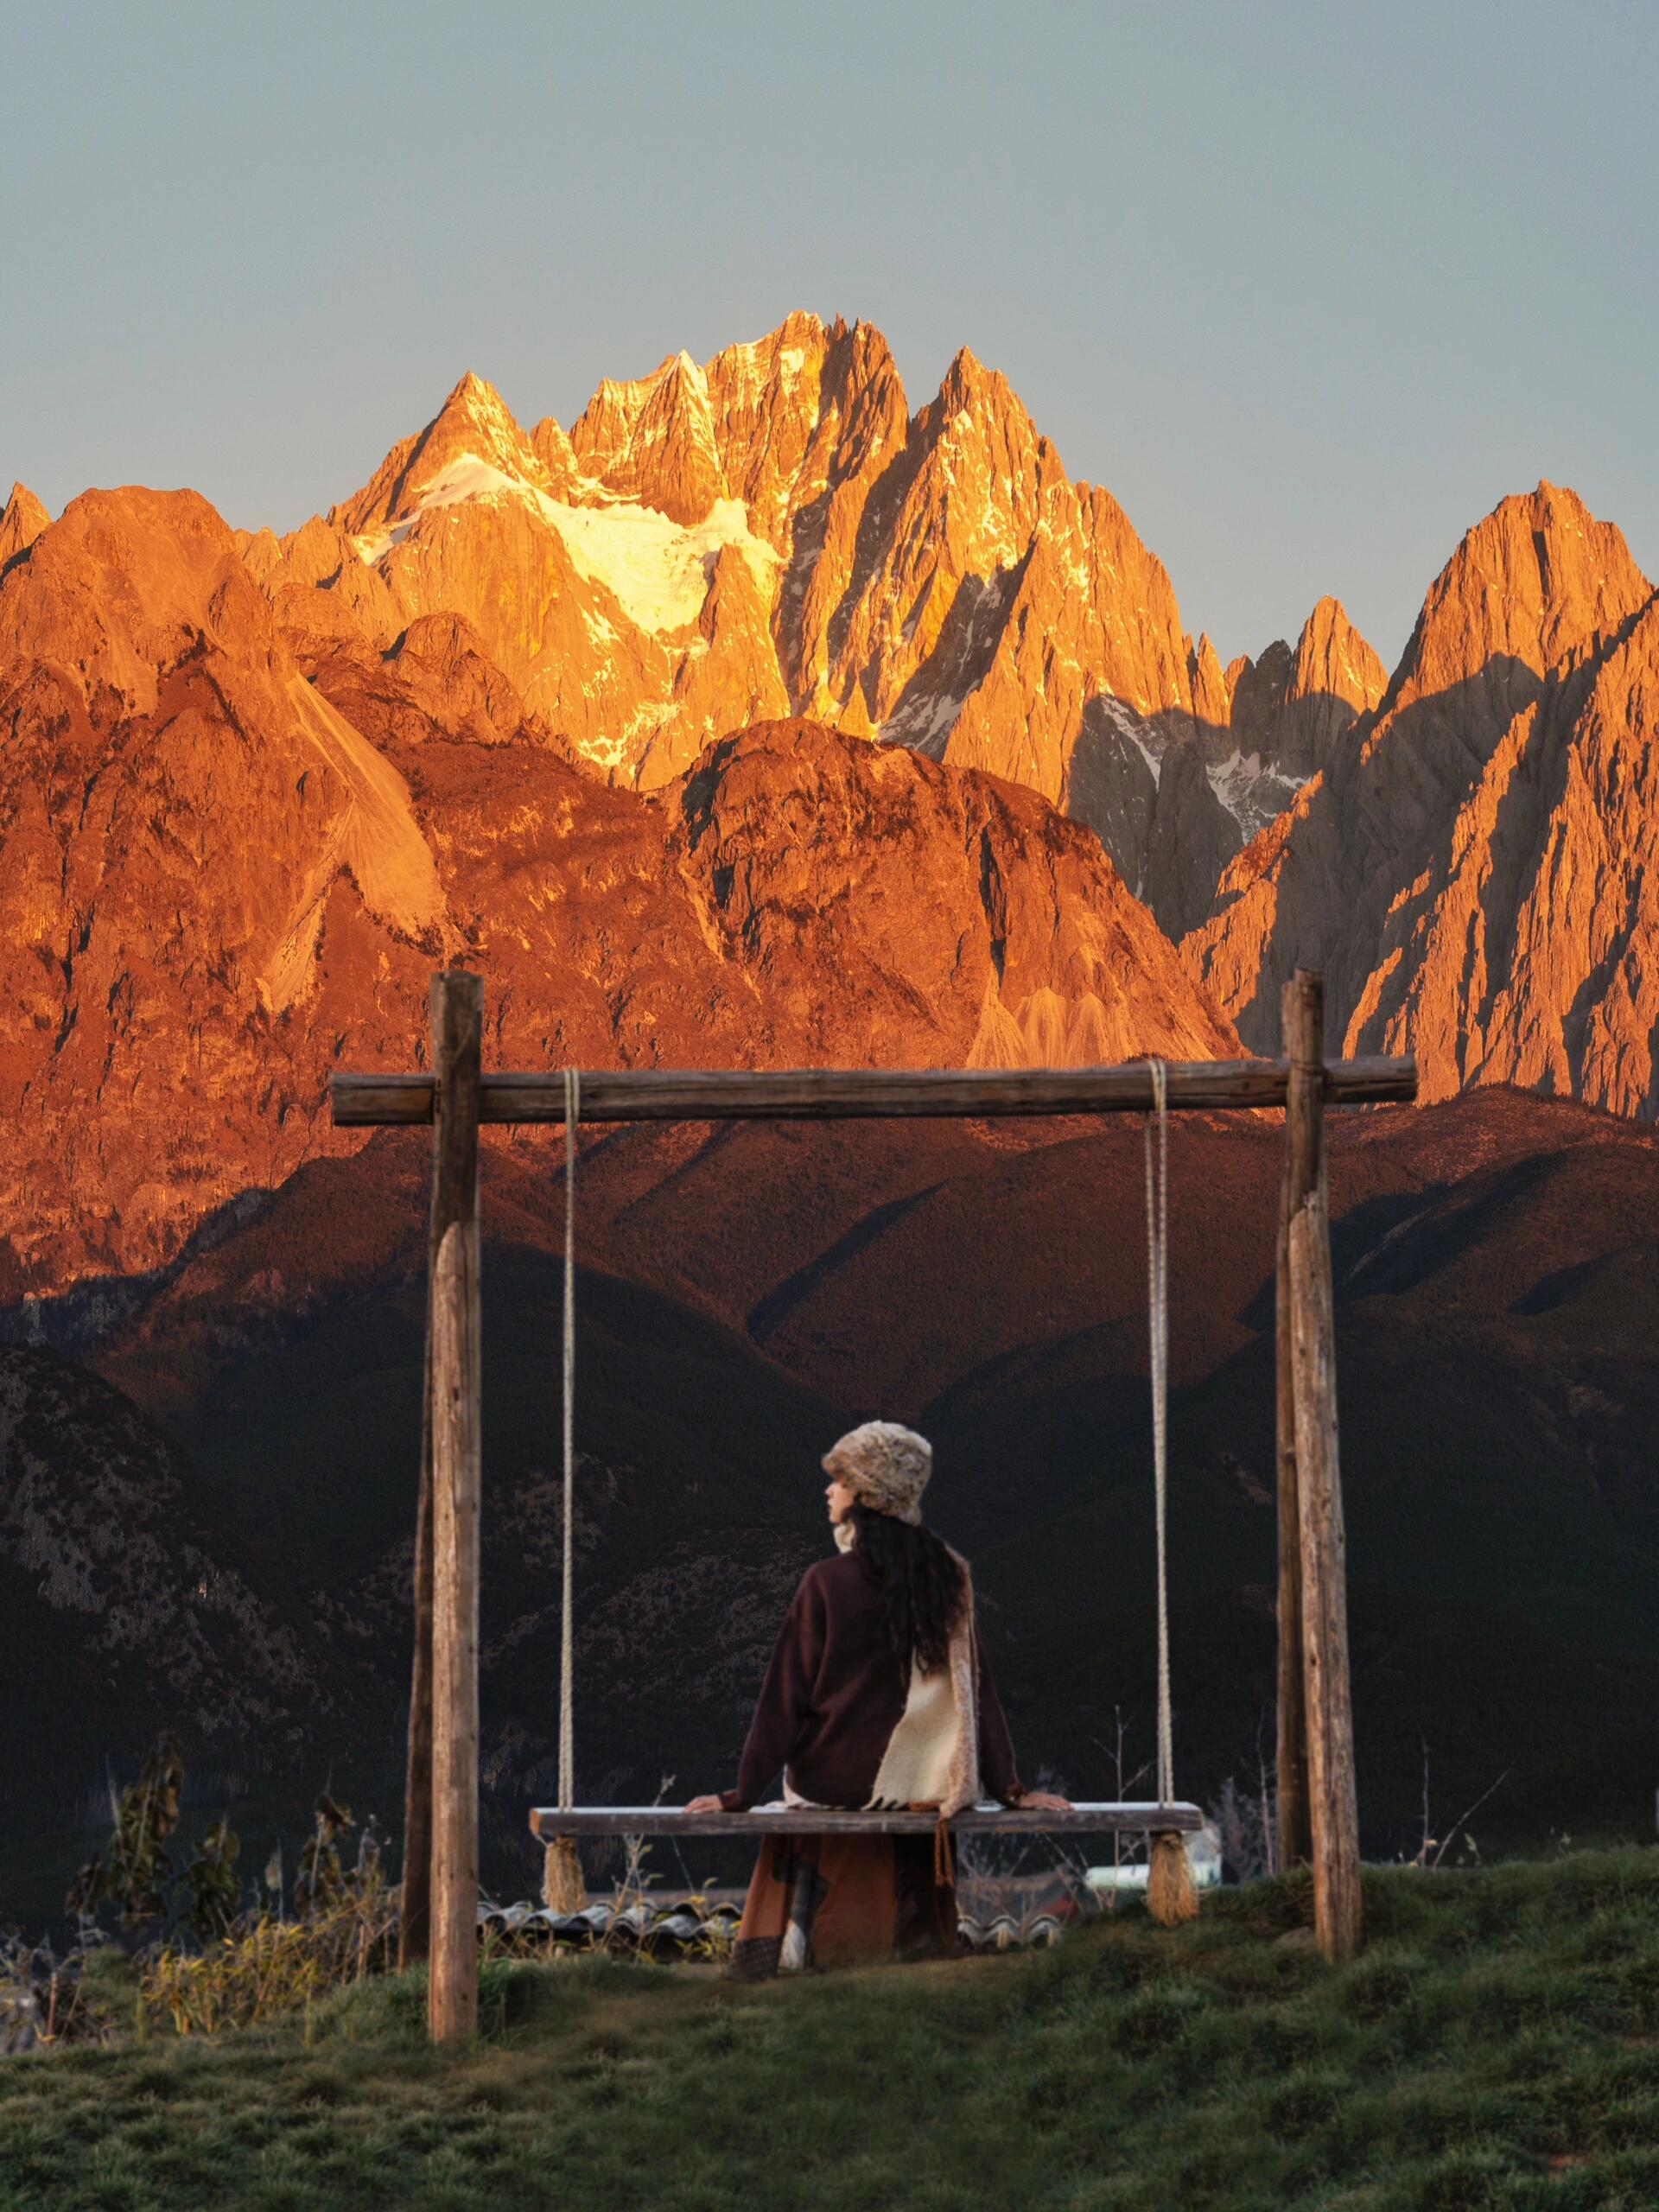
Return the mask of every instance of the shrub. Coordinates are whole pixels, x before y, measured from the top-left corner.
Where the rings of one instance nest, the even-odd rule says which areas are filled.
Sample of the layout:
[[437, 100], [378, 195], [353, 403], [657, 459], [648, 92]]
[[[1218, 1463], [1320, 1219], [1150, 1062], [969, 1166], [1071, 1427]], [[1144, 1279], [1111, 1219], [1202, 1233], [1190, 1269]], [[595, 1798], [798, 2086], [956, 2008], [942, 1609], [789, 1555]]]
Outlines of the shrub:
[[168, 1737], [147, 1758], [139, 1776], [113, 1803], [114, 1829], [105, 1854], [95, 1853], [77, 1876], [67, 1899], [67, 1910], [82, 1918], [89, 1917], [105, 1902], [116, 1904], [124, 1925], [132, 1928], [165, 1916], [171, 1862], [164, 1844], [177, 1822], [183, 1782], [182, 1760], [175, 1741]]
[[126, 2024], [168, 2024], [181, 2035], [207, 2035], [311, 2006], [327, 1993], [359, 1983], [391, 1963], [397, 1904], [382, 1870], [379, 1837], [372, 1821], [363, 1830], [353, 1866], [345, 1866], [340, 1846], [354, 1822], [349, 1808], [324, 1794], [294, 1883], [294, 1918], [283, 1914], [279, 1858], [266, 1872], [266, 1892], [245, 1909], [238, 1872], [240, 1842], [223, 1816], [210, 1827], [176, 1882], [166, 1844], [178, 1821], [184, 1772], [177, 1745], [168, 1738], [151, 1753], [136, 1781], [113, 1800], [111, 1842], [81, 1868], [67, 1902], [81, 1923], [81, 1944], [62, 1961], [33, 1952], [26, 1976], [16, 1957], [9, 1978], [19, 1990], [10, 2040], [19, 2049], [37, 2042], [106, 2038], [119, 2019], [107, 1996], [114, 1983], [96, 1919], [103, 1907], [114, 1907], [124, 1929], [157, 1930], [124, 1967], [120, 2005]]
[[385, 1970], [394, 1956], [395, 1909], [376, 1868], [375, 1878], [361, 1885], [348, 1883], [332, 1901], [314, 1905], [294, 1920], [278, 1920], [265, 1909], [243, 1916], [216, 1941], [195, 1954], [173, 1942], [158, 1945], [141, 1962], [141, 1993], [147, 2012], [168, 2020], [178, 2034], [211, 2035], [308, 2007], [324, 1995]]

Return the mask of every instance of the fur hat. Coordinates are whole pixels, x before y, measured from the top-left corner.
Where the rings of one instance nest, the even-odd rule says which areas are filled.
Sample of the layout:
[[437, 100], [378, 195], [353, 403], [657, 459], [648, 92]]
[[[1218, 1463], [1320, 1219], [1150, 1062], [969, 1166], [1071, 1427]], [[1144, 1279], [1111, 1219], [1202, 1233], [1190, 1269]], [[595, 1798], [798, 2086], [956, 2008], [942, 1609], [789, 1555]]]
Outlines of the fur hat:
[[901, 1425], [874, 1420], [842, 1436], [821, 1462], [825, 1472], [845, 1485], [861, 1503], [913, 1526], [921, 1524], [920, 1497], [931, 1472], [932, 1448], [925, 1438]]

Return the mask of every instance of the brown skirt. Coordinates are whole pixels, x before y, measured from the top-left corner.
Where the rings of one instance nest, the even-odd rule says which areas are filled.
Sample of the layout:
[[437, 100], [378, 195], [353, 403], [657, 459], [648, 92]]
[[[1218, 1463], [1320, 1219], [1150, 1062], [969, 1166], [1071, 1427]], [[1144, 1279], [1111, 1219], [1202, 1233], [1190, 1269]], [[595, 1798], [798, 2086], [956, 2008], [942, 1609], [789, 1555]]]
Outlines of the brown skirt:
[[734, 1980], [761, 1980], [782, 1971], [954, 1955], [958, 1947], [955, 1885], [937, 1872], [933, 1836], [816, 1835], [767, 1837], [763, 1840], [739, 1929], [730, 1972]]

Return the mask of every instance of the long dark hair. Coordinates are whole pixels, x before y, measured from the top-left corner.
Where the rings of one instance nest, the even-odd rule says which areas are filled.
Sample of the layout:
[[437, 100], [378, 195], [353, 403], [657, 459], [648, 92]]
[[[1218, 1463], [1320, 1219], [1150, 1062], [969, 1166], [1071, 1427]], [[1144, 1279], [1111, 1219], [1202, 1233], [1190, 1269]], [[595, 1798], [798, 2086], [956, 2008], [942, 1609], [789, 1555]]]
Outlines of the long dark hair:
[[928, 1674], [945, 1665], [951, 1635], [960, 1621], [967, 1582], [959, 1560], [938, 1536], [925, 1527], [912, 1526], [855, 1501], [848, 1515], [856, 1532], [853, 1554], [880, 1597], [882, 1637], [901, 1673], [908, 1679], [913, 1660]]

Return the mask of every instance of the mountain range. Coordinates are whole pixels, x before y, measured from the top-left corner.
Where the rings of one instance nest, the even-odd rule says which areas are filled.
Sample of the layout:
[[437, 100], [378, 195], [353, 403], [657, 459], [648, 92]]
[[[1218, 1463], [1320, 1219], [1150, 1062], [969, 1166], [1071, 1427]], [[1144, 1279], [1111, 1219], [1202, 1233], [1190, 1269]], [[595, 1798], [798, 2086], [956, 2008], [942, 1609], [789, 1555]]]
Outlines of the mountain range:
[[[0, 516], [0, 1088], [9, 1185], [35, 1195], [0, 1224], [0, 1295], [159, 1262], [239, 1189], [275, 1183], [319, 1144], [321, 1074], [341, 1056], [405, 1058], [417, 976], [435, 957], [485, 957], [502, 968], [501, 1050], [524, 1058], [577, 1049], [601, 1058], [1096, 1057], [1104, 1049], [1272, 1047], [1279, 982], [1298, 961], [1325, 969], [1332, 1048], [1417, 1050], [1428, 1097], [1496, 1079], [1650, 1118], [1655, 1092], [1649, 739], [1659, 680], [1659, 609], [1617, 531], [1553, 486], [1503, 502], [1452, 554], [1391, 677], [1332, 599], [1313, 607], [1298, 638], [1228, 665], [1184, 627], [1171, 581], [1108, 492], [1072, 480], [1006, 381], [963, 351], [934, 399], [913, 413], [879, 332], [796, 314], [764, 340], [601, 387], [568, 433], [549, 416], [524, 429], [472, 374], [353, 493], [289, 535], [232, 531], [192, 493], [89, 492], [55, 520], [20, 486]], [[1093, 873], [1103, 936], [1004, 968], [998, 901], [1022, 869], [988, 860], [971, 897], [975, 809], [1035, 825]], [[746, 906], [753, 891], [816, 906], [828, 957], [834, 909], [887, 936], [857, 979], [910, 1002], [853, 1020], [782, 959]], [[820, 842], [815, 772], [832, 749], [797, 729], [795, 765], [752, 797], [719, 860], [702, 816], [756, 728], [791, 722], [836, 732], [834, 787], [866, 795]], [[194, 1058], [188, 1103], [145, 1063], [183, 1039]], [[941, 842], [918, 795], [967, 792]], [[1081, 840], [1007, 791], [1012, 784], [1093, 835]], [[976, 916], [946, 988], [938, 961]], [[725, 1017], [679, 1019], [709, 996]]]
[[[797, 314], [765, 340], [600, 389], [575, 423], [524, 426], [473, 375], [329, 512], [285, 535], [233, 529], [193, 491], [89, 490], [54, 518], [17, 486], [0, 522], [0, 1633], [33, 1694], [13, 1706], [0, 1752], [43, 1802], [171, 1719], [202, 1756], [259, 1774], [360, 1769], [394, 1802], [423, 1264], [419, 1141], [330, 1129], [329, 1071], [421, 1063], [429, 971], [457, 960], [486, 976], [488, 1065], [1067, 1065], [1274, 1050], [1279, 983], [1299, 963], [1324, 969], [1332, 1050], [1416, 1051], [1429, 1112], [1359, 1116], [1332, 1134], [1364, 1754], [1382, 1836], [1407, 1817], [1434, 1680], [1460, 1686], [1436, 1750], [1459, 1789], [1535, 1729], [1518, 1789], [1539, 1821], [1589, 1792], [1611, 1821], [1649, 1768], [1658, 1662], [1642, 1595], [1659, 1530], [1648, 1458], [1659, 1344], [1651, 1206], [1659, 602], [1615, 530], [1556, 486], [1505, 499], [1453, 550], [1391, 675], [1330, 597], [1287, 639], [1224, 667], [1110, 493], [1071, 480], [1005, 380], [964, 353], [914, 413], [878, 332]], [[777, 1605], [819, 1533], [781, 1480], [861, 1412], [908, 1413], [936, 1434], [1003, 1643], [1014, 1712], [1077, 1774], [1117, 1681], [1144, 1705], [1144, 1300], [1134, 1134], [1065, 1124], [1049, 1130], [639, 1131], [589, 1138], [582, 1166], [588, 1789], [654, 1788], [653, 1763], [728, 1760]], [[1224, 1774], [1270, 1693], [1272, 1128], [1185, 1124], [1177, 1147], [1176, 1478], [1191, 1541], [1176, 1574], [1199, 1779]], [[544, 1781], [559, 1530], [547, 1458], [559, 1198], [541, 1140], [522, 1132], [486, 1147], [492, 1464], [486, 1751], [509, 1859], [524, 1793]], [[690, 1683], [696, 1713], [676, 1740], [652, 1716]]]

